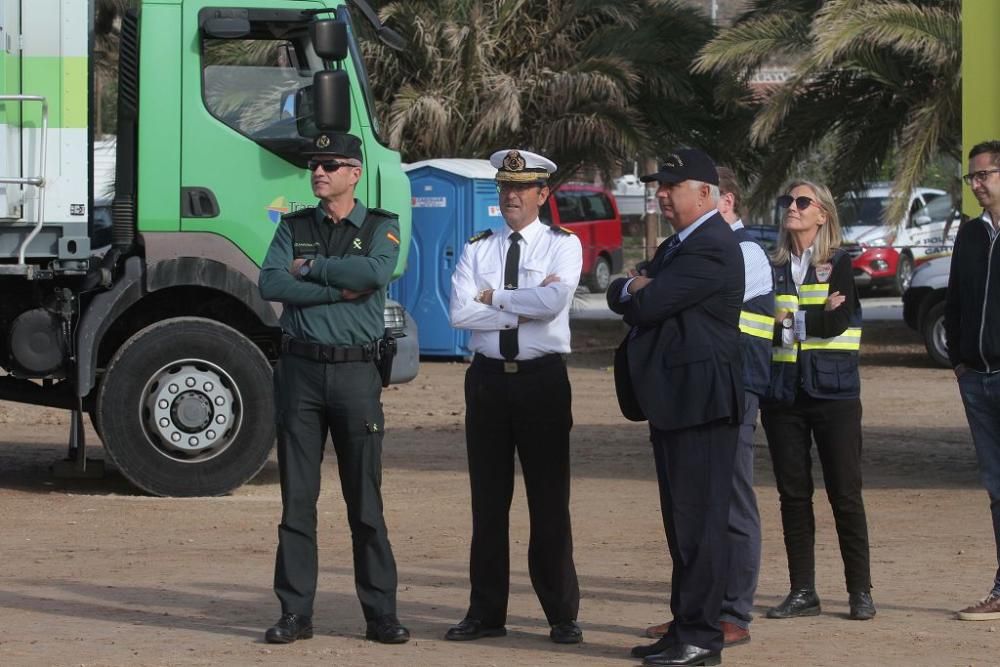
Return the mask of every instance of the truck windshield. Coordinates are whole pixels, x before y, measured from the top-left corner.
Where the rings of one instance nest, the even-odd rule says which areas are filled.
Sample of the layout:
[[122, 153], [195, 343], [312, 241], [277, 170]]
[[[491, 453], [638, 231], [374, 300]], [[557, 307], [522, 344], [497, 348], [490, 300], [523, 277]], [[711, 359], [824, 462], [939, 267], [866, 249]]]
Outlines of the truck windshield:
[[[358, 33], [350, 11], [343, 6], [338, 9], [338, 18], [345, 22], [348, 28], [351, 59], [355, 67], [356, 77], [362, 89], [366, 107], [374, 136], [381, 143], [385, 144], [382, 134], [374, 97], [370, 84], [364, 58], [358, 43]], [[362, 30], [368, 29], [368, 23], [361, 21]], [[365, 36], [369, 38], [370, 28], [366, 32]], [[371, 39], [377, 39], [373, 35]]]

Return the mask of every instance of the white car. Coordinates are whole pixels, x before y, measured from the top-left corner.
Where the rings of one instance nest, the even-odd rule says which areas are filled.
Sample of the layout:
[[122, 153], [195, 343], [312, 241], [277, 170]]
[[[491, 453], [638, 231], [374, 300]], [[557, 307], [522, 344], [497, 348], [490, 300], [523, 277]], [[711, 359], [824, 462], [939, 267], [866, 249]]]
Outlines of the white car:
[[950, 270], [951, 254], [929, 260], [915, 270], [909, 289], [903, 295], [903, 312], [905, 323], [922, 335], [929, 355], [935, 362], [944, 367], [951, 367], [948, 357], [944, 324], [945, 298]]

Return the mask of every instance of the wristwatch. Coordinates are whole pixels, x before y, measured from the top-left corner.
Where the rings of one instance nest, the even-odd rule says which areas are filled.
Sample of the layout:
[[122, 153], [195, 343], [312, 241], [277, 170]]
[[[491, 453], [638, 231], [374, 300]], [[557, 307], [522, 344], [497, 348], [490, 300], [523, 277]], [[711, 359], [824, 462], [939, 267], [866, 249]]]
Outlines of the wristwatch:
[[785, 329], [792, 329], [794, 325], [794, 317], [792, 313], [787, 313], [781, 321], [782, 327]]
[[300, 278], [304, 278], [310, 273], [311, 267], [313, 260], [308, 258], [299, 268], [297, 273]]

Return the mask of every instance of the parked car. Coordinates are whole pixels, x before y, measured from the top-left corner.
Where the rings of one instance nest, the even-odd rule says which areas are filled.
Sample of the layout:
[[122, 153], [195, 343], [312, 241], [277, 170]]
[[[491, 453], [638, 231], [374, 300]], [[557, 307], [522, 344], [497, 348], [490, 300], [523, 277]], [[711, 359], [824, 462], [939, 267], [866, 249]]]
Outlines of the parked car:
[[559, 186], [546, 202], [539, 213], [540, 220], [545, 224], [565, 227], [576, 233], [581, 242], [583, 250], [583, 266], [581, 280], [593, 293], [604, 292], [610, 283], [612, 275], [621, 271], [623, 262], [622, 235], [622, 223], [615, 198], [611, 193], [597, 186], [586, 184], [567, 184]]
[[926, 261], [914, 271], [910, 285], [903, 295], [903, 316], [907, 325], [921, 334], [929, 355], [935, 362], [944, 367], [951, 367], [948, 358], [944, 326], [945, 297], [950, 269], [951, 254]]
[[779, 229], [778, 225], [762, 225], [751, 225], [745, 226], [746, 231], [763, 246], [766, 251], [770, 252], [776, 246]]
[[923, 258], [923, 249], [934, 236], [943, 237], [944, 223], [916, 225], [916, 214], [933, 201], [947, 195], [943, 190], [919, 187], [911, 191], [907, 217], [896, 226], [883, 221], [883, 211], [889, 205], [890, 184], [873, 184], [865, 190], [846, 197], [838, 205], [838, 212], [843, 232], [844, 249], [851, 254], [856, 286], [860, 288], [888, 288], [899, 295], [905, 292], [910, 282], [914, 268]]

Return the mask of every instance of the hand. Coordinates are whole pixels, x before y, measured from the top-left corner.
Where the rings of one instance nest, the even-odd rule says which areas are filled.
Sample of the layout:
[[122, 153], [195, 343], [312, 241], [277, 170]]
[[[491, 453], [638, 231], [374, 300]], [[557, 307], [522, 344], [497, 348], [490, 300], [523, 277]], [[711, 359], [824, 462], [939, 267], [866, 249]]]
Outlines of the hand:
[[371, 289], [358, 291], [342, 288], [341, 291], [341, 295], [344, 300], [355, 300], [360, 299], [369, 295], [375, 290]]
[[647, 276], [646, 268], [643, 264], [643, 266], [637, 265], [635, 269], [629, 269], [627, 273], [627, 277], [631, 278], [641, 276]]
[[642, 275], [633, 278], [628, 287], [628, 294], [633, 295], [653, 281], [652, 279]]
[[540, 286], [546, 286], [552, 283], [559, 282], [561, 281], [558, 275], [554, 274], [550, 274], [544, 278]]
[[961, 363], [955, 367], [954, 371], [956, 379], [961, 378], [964, 374], [968, 372], [968, 367]]
[[846, 301], [846, 296], [840, 294], [838, 290], [828, 295], [824, 308], [827, 311], [832, 311], [838, 308]]
[[298, 277], [298, 272], [302, 265], [306, 263], [311, 258], [298, 258], [294, 259], [289, 269], [289, 272]]
[[491, 288], [487, 288], [479, 292], [475, 300], [486, 305], [492, 305], [492, 297], [495, 290]]

